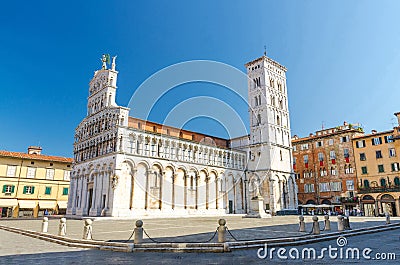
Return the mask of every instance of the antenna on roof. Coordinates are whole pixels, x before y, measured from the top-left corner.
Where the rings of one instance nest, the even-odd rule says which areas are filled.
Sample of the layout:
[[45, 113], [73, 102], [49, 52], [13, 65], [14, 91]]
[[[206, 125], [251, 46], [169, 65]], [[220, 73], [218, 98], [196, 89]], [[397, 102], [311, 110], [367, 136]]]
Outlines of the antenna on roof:
[[266, 50], [267, 46], [265, 44], [264, 46], [264, 56], [268, 55], [267, 54], [267, 51]]
[[324, 130], [324, 121], [322, 121], [322, 130]]

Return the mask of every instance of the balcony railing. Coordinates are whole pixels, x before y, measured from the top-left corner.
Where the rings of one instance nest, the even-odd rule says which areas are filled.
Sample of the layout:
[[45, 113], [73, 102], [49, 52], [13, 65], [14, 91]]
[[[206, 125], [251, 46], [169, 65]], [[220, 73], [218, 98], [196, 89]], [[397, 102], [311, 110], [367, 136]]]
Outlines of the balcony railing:
[[359, 193], [374, 193], [391, 192], [400, 192], [400, 186], [390, 186], [384, 187], [380, 186], [382, 187], [360, 187], [359, 189]]

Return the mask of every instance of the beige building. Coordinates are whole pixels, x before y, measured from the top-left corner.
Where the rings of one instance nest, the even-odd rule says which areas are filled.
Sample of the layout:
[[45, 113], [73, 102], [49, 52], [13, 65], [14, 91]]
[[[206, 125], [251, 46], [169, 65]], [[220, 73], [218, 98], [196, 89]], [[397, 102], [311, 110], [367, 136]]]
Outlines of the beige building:
[[39, 217], [48, 214], [64, 214], [67, 207], [71, 165], [74, 159], [62, 157], [42, 155], [40, 147], [29, 147], [27, 153], [4, 151], [0, 151], [0, 213], [2, 218], [9, 217]]
[[356, 167], [359, 194], [361, 199], [360, 202], [361, 208], [366, 216], [373, 216], [382, 215], [387, 212], [393, 216], [399, 216], [400, 212], [399, 204], [400, 188], [400, 169], [398, 153], [395, 147], [393, 136], [394, 130], [382, 132], [374, 131], [370, 134], [353, 138], [353, 144]]

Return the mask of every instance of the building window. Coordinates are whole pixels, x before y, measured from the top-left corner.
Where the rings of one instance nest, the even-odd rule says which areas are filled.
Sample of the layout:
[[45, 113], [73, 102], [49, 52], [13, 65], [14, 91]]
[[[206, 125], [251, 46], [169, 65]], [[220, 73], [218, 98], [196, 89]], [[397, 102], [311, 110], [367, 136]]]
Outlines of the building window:
[[316, 142], [316, 147], [322, 147], [323, 145], [323, 141], [320, 141]]
[[6, 194], [10, 194], [14, 193], [15, 186], [13, 185], [3, 185], [3, 189], [2, 192]]
[[64, 186], [62, 195], [68, 195], [68, 189], [69, 188], [65, 187]]
[[328, 141], [328, 145], [333, 145], [334, 143], [334, 139], [329, 139]]
[[45, 195], [50, 195], [51, 193], [51, 187], [45, 187]]
[[64, 171], [64, 178], [63, 176], [64, 181], [70, 181], [70, 173], [72, 172], [68, 171]]
[[54, 169], [46, 169], [46, 179], [49, 180], [53, 180], [54, 178]]
[[382, 144], [382, 138], [381, 137], [377, 137], [372, 139], [371, 138], [372, 145], [378, 145]]
[[392, 143], [393, 141], [393, 135], [387, 135], [389, 136], [384, 136], [385, 143]]
[[356, 146], [357, 148], [361, 148], [365, 147], [365, 140], [360, 140], [356, 142]]
[[336, 175], [336, 169], [333, 167], [332, 166], [330, 172], [331, 170], [331, 175], [334, 176]]
[[297, 151], [296, 148], [297, 150], [296, 146], [293, 146], [293, 151]]
[[330, 159], [332, 160], [336, 159], [336, 156], [335, 151], [331, 150], [333, 151], [330, 151]]
[[367, 174], [368, 172], [367, 173], [367, 168], [368, 167], [365, 166], [361, 167], [362, 173], [363, 174]]
[[325, 192], [330, 191], [330, 187], [329, 183], [321, 183], [319, 184], [320, 190], [320, 192]]
[[377, 159], [382, 158], [382, 154], [380, 150], [377, 150], [376, 153], [376, 157]]
[[340, 138], [341, 140], [341, 142], [349, 142], [349, 138], [350, 139], [348, 135]]
[[324, 157], [323, 153], [319, 152], [321, 153], [318, 153], [318, 160], [321, 161], [319, 162], [324, 161]]
[[378, 165], [378, 172], [380, 173], [384, 172], [384, 166], [382, 165]]
[[308, 148], [308, 144], [302, 144], [300, 149], [303, 150], [308, 150], [309, 146]]
[[392, 171], [399, 171], [399, 163], [392, 163], [391, 165]]
[[16, 174], [16, 170], [17, 166], [13, 165], [8, 165], [7, 170], [7, 177], [15, 177]]
[[396, 155], [395, 149], [393, 148], [389, 148], [389, 157], [395, 157]]
[[25, 177], [30, 178], [35, 178], [36, 170], [36, 168], [32, 167], [28, 167], [27, 170], [27, 176]]
[[365, 161], [366, 160], [366, 156], [365, 153], [360, 153], [359, 156], [360, 154], [360, 159], [361, 161]]
[[344, 148], [344, 158], [349, 158], [350, 154], [349, 156], [349, 149], [348, 148]]
[[306, 164], [309, 162], [308, 157], [308, 155], [304, 155], [303, 157], [305, 165]]
[[314, 192], [314, 184], [305, 184], [304, 186], [304, 190], [307, 194], [308, 193]]
[[381, 187], [386, 187], [386, 180], [383, 178], [381, 179], [380, 180]]
[[342, 186], [341, 184], [343, 183], [339, 182], [331, 182], [330, 185], [331, 191], [340, 191], [342, 190]]
[[23, 194], [34, 194], [35, 187], [33, 186], [24, 186], [23, 190]]
[[354, 173], [354, 171], [351, 165], [349, 164], [347, 167], [345, 164], [344, 168], [345, 170], [345, 174], [350, 174]]
[[395, 187], [396, 186], [400, 186], [400, 181], [399, 177], [395, 177], [394, 180]]
[[370, 187], [369, 182], [369, 180], [364, 180], [364, 186], [365, 188], [369, 188]]
[[346, 182], [346, 186], [348, 191], [354, 191], [354, 181], [352, 180], [347, 180]]

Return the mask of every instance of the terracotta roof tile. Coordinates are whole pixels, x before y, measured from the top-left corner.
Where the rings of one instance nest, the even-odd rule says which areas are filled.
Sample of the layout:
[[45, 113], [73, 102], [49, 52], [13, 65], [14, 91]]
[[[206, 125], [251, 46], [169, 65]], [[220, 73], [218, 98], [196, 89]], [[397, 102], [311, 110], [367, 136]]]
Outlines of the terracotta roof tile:
[[71, 163], [74, 161], [72, 160], [74, 159], [70, 158], [55, 156], [42, 155], [34, 154], [30, 154], [19, 152], [14, 152], [2, 150], [0, 150], [0, 156], [5, 157], [13, 157], [23, 159], [41, 160], [48, 161], [63, 162], [67, 163]]

